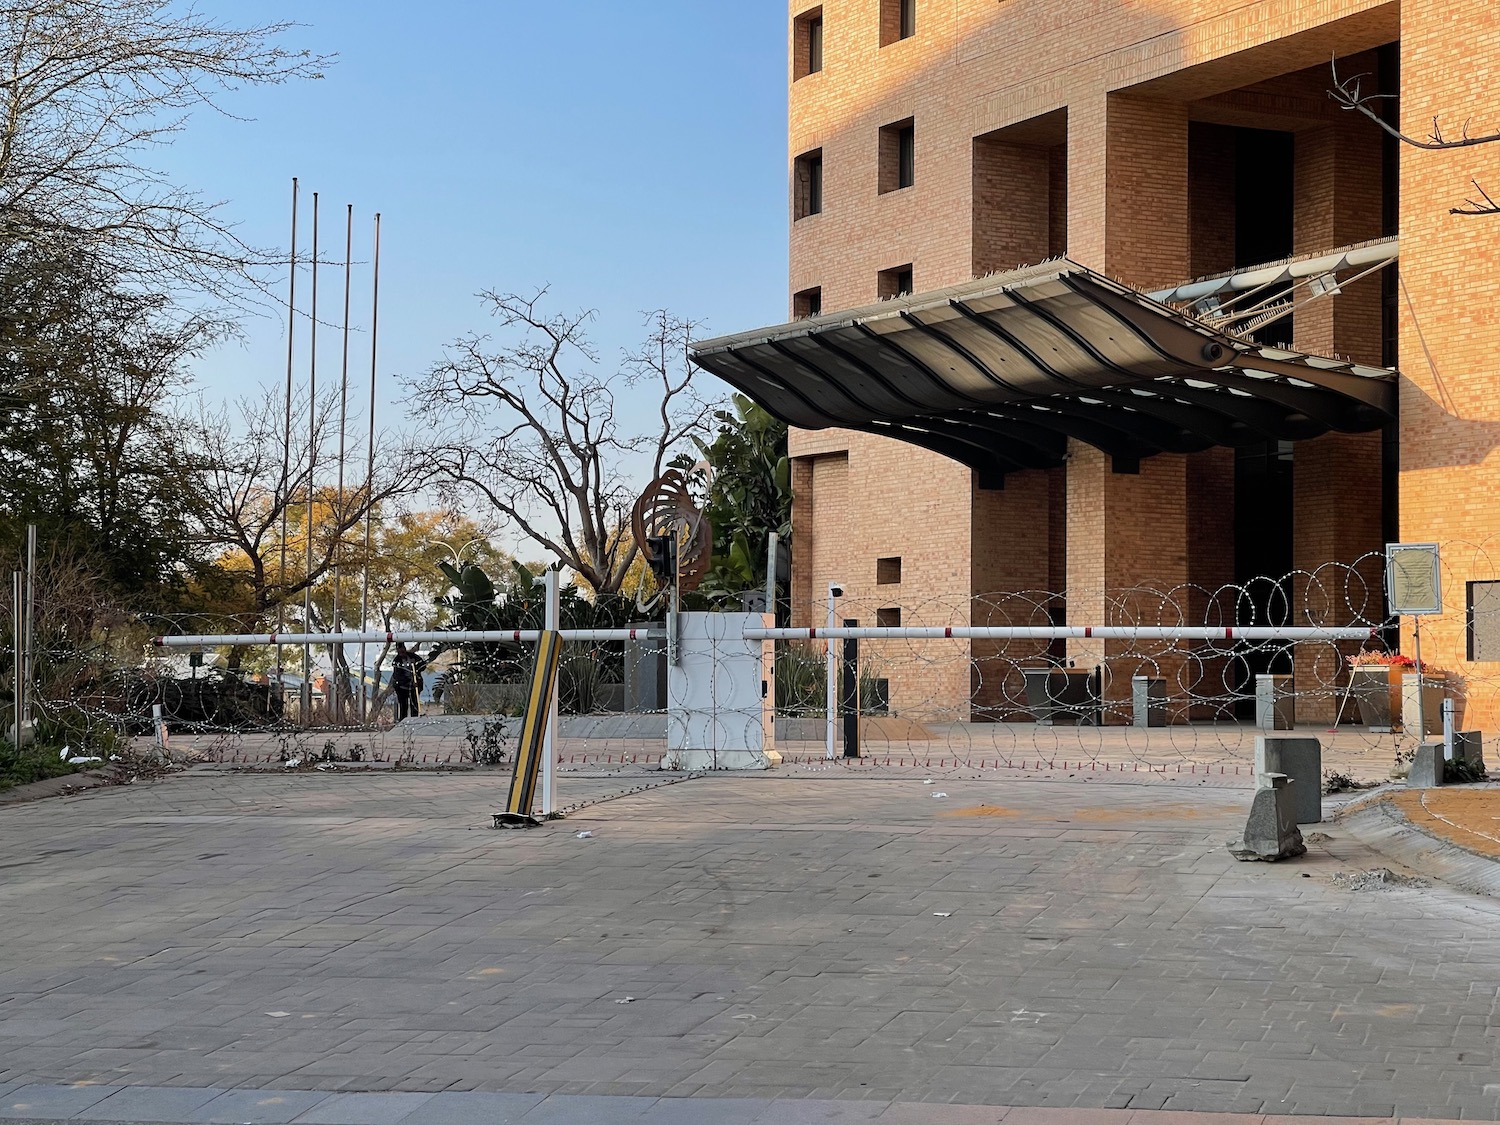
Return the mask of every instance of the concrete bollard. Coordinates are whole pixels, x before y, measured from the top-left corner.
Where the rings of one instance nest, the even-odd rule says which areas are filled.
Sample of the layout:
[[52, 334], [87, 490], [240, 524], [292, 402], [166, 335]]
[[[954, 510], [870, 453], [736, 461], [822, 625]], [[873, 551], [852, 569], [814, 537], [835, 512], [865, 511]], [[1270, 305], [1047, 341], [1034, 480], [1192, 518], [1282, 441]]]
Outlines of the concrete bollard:
[[1305, 854], [1306, 848], [1293, 814], [1289, 790], [1289, 778], [1280, 772], [1261, 775], [1261, 785], [1255, 792], [1242, 840], [1227, 845], [1236, 860], [1272, 862]]
[[1444, 746], [1441, 742], [1421, 744], [1415, 752], [1408, 777], [1407, 787], [1421, 789], [1438, 787], [1444, 784]]
[[1288, 796], [1296, 823], [1301, 824], [1321, 823], [1322, 819], [1322, 773], [1320, 740], [1314, 737], [1268, 736], [1256, 736], [1255, 749], [1255, 772], [1259, 778], [1273, 774], [1289, 775]]
[[1163, 677], [1137, 675], [1132, 677], [1133, 725], [1138, 728], [1165, 726], [1167, 702], [1166, 681]]

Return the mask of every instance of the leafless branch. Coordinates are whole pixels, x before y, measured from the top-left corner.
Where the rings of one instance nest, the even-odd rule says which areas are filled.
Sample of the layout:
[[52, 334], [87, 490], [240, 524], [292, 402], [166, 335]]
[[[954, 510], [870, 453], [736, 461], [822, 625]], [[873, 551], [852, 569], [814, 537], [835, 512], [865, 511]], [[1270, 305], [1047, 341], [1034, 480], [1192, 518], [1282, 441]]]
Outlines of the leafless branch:
[[[253, 614], [262, 614], [299, 596], [309, 585], [318, 583], [338, 561], [358, 563], [354, 543], [367, 516], [413, 492], [421, 484], [419, 463], [390, 436], [380, 438], [373, 476], [346, 489], [344, 496], [314, 488], [319, 514], [314, 525], [309, 566], [306, 515], [312, 466], [330, 464], [336, 402], [332, 396], [317, 404], [312, 434], [306, 429], [307, 401], [293, 402], [291, 439], [284, 443], [285, 405], [271, 394], [239, 402], [236, 414], [200, 407], [197, 416], [182, 422], [195, 433], [203, 454], [196, 476], [197, 516], [205, 549], [218, 551], [220, 568], [242, 581], [251, 593]], [[284, 575], [280, 570], [281, 528], [284, 513], [293, 524], [288, 543], [295, 561]], [[289, 446], [291, 455], [283, 463], [280, 451]]]
[[146, 149], [168, 142], [195, 110], [208, 109], [228, 116], [221, 97], [237, 88], [319, 78], [331, 59], [279, 46], [278, 40], [294, 26], [284, 22], [237, 28], [165, 0], [15, 0], [0, 7], [0, 240], [86, 247], [123, 282], [158, 291], [188, 291], [232, 302], [259, 290], [258, 270], [277, 264], [281, 255], [247, 244], [222, 214], [222, 205], [172, 184], [167, 175], [142, 163]]
[[[1424, 140], [1406, 134], [1377, 111], [1376, 103], [1395, 100], [1395, 95], [1364, 93], [1361, 82], [1368, 74], [1357, 74], [1346, 79], [1339, 79], [1336, 57], [1332, 64], [1333, 87], [1328, 95], [1344, 109], [1357, 112], [1374, 122], [1390, 136], [1411, 147], [1429, 151], [1440, 151], [1484, 145], [1500, 141], [1500, 132], [1475, 136], [1470, 133], [1470, 119], [1465, 119], [1457, 139], [1445, 136], [1438, 118], [1434, 116], [1430, 135]], [[1463, 207], [1449, 208], [1452, 215], [1479, 216], [1500, 213], [1500, 207], [1476, 179], [1472, 184], [1483, 201], [1467, 198]]]
[[[694, 435], [707, 433], [713, 407], [696, 394], [687, 343], [693, 324], [660, 311], [648, 315], [649, 336], [639, 352], [626, 357], [619, 372], [601, 377], [598, 358], [586, 333], [593, 313], [559, 314], [544, 309], [544, 288], [531, 295], [487, 292], [480, 296], [505, 333], [502, 342], [476, 333], [455, 340], [442, 360], [409, 385], [416, 414], [442, 435], [423, 451], [427, 475], [453, 496], [476, 497], [577, 573], [598, 593], [618, 592], [637, 553], [634, 543], [620, 532], [645, 472], [658, 476], [673, 453]], [[651, 398], [657, 419], [649, 434], [627, 434], [617, 418], [616, 390]]]

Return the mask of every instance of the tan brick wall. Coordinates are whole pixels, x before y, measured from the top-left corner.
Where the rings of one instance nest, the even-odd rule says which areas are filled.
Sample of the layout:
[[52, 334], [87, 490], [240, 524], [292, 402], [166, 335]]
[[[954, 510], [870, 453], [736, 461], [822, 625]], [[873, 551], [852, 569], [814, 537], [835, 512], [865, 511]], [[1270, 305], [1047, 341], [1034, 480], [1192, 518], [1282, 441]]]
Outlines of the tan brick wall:
[[1190, 239], [1191, 275], [1199, 277], [1229, 272], [1235, 266], [1235, 214], [1237, 187], [1235, 181], [1235, 145], [1230, 127], [1206, 123], [1191, 123], [1190, 128]]
[[[1401, 162], [1400, 367], [1404, 376], [1401, 393], [1401, 535], [1404, 540], [1444, 542], [1449, 568], [1444, 578], [1448, 614], [1423, 623], [1423, 656], [1471, 687], [1470, 724], [1494, 729], [1500, 718], [1492, 681], [1500, 668], [1465, 663], [1464, 581], [1491, 577], [1500, 551], [1500, 460], [1494, 453], [1500, 438], [1500, 323], [1494, 311], [1500, 303], [1500, 252], [1495, 219], [1449, 215], [1471, 191], [1472, 177], [1496, 187], [1494, 147], [1438, 152], [1403, 150]], [[1424, 137], [1436, 116], [1451, 136], [1471, 117], [1475, 133], [1500, 130], [1500, 85], [1493, 81], [1500, 58], [1500, 8], [1483, 0], [1433, 0], [1402, 5], [1401, 122], [1406, 132]], [[1403, 648], [1412, 651], [1409, 618]]]
[[[799, 626], [824, 624], [828, 582], [837, 581], [846, 589], [837, 615], [873, 625], [879, 607], [900, 607], [903, 624], [957, 625], [968, 624], [971, 556], [969, 512], [974, 473], [959, 464], [930, 452], [877, 436], [840, 431], [838, 452], [809, 456], [808, 442], [794, 442], [794, 489], [800, 480], [813, 500], [794, 500], [794, 594], [793, 621]], [[891, 707], [898, 713], [944, 721], [968, 717], [969, 678], [968, 645], [958, 641], [926, 641], [895, 644], [869, 643], [862, 647], [862, 659], [876, 674], [892, 679]], [[895, 585], [876, 583], [876, 560], [883, 557], [902, 558], [902, 583]]]

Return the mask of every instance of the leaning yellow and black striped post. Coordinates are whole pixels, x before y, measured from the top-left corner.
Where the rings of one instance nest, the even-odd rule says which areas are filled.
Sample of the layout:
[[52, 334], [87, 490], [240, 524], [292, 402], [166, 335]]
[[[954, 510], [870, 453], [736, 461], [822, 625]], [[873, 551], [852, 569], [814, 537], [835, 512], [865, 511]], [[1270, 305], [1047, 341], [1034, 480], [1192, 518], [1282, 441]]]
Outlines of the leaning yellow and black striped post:
[[543, 755], [552, 699], [555, 691], [562, 639], [556, 630], [542, 632], [539, 637], [535, 662], [527, 696], [527, 705], [515, 761], [515, 768], [505, 811], [494, 814], [495, 827], [534, 827], [540, 822], [531, 814], [539, 768]]

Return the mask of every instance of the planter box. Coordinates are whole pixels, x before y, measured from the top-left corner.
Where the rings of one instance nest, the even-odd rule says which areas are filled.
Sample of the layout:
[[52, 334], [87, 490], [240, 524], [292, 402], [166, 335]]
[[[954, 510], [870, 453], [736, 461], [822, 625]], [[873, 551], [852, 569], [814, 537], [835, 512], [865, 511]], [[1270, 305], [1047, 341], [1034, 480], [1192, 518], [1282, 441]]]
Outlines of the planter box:
[[1398, 666], [1376, 665], [1356, 665], [1351, 668], [1350, 691], [1359, 706], [1362, 722], [1374, 733], [1391, 733], [1395, 717], [1401, 713], [1400, 676], [1403, 670]]

